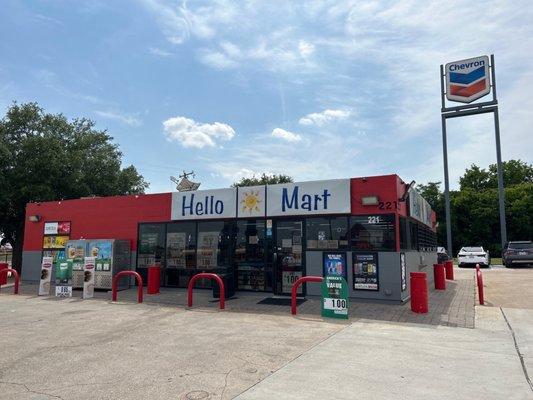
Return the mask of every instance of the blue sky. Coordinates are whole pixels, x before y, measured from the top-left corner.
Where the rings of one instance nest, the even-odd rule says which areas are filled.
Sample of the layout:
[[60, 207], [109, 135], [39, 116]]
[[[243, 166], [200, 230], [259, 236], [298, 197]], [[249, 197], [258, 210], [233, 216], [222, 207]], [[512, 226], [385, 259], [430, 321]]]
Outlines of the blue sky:
[[[439, 64], [494, 52], [496, 59], [503, 159], [518, 158], [533, 163], [533, 24], [533, 4], [528, 1], [317, 1], [295, 2], [259, 1], [175, 1], [153, 0], [107, 1], [3, 1], [0, 16], [0, 107], [3, 113], [12, 101], [36, 101], [49, 112], [61, 112], [70, 118], [87, 117], [96, 121], [98, 128], [107, 129], [123, 151], [125, 164], [133, 163], [151, 184], [149, 192], [171, 191], [173, 187], [168, 177], [184, 169], [195, 171], [203, 188], [225, 187], [241, 177], [265, 172], [290, 174], [297, 181], [397, 173], [406, 180], [442, 180]], [[450, 177], [455, 181], [472, 162], [485, 167], [495, 161], [493, 124], [491, 114], [449, 121]]]

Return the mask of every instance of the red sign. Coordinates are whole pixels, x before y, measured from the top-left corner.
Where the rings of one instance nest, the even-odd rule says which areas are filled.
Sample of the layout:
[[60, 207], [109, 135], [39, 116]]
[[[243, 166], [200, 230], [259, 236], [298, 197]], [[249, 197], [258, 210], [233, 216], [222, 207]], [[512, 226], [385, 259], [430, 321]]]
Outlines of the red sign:
[[70, 234], [71, 224], [69, 221], [67, 222], [59, 222], [58, 225], [58, 234]]

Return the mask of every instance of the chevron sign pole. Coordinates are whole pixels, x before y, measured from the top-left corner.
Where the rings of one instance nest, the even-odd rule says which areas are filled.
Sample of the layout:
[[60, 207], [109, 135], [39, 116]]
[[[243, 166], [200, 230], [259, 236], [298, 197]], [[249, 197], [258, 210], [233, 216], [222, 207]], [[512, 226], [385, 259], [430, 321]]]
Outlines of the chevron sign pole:
[[[494, 55], [490, 55], [490, 62], [489, 57], [483, 56], [452, 62], [440, 66], [441, 92], [441, 108], [444, 169], [446, 226], [447, 230], [447, 251], [452, 255], [451, 219], [448, 167], [447, 141], [446, 124], [446, 119], [492, 112], [494, 116], [498, 178], [499, 208], [501, 236], [501, 244], [503, 249], [507, 241], [504, 191], [499, 124], [498, 104], [496, 88]], [[492, 89], [492, 100], [481, 102], [472, 102], [489, 94]], [[466, 103], [460, 106], [447, 107], [446, 100], [455, 102]]]

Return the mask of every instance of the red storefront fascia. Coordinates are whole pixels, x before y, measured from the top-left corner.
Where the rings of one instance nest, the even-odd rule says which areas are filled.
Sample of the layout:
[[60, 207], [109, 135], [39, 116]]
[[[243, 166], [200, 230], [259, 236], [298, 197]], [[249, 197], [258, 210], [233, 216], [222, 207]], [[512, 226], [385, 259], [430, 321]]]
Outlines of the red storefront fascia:
[[[70, 239], [125, 239], [130, 241], [132, 251], [136, 252], [137, 246], [138, 223], [143, 222], [165, 222], [171, 220], [171, 193], [86, 198], [27, 204], [24, 237], [23, 251], [41, 251], [43, 246], [44, 226], [45, 222], [58, 221], [71, 221]], [[355, 178], [350, 178], [351, 204], [351, 215], [382, 214], [389, 214], [394, 213], [396, 217], [396, 251], [400, 251], [399, 230], [398, 216], [408, 217], [406, 201], [399, 201], [404, 197], [407, 186], [398, 175], [389, 175]], [[379, 202], [375, 205], [363, 205], [362, 198], [376, 196]], [[432, 215], [433, 225], [432, 230], [435, 231], [436, 220], [434, 211]], [[29, 221], [29, 216], [39, 216], [38, 221], [34, 222]]]

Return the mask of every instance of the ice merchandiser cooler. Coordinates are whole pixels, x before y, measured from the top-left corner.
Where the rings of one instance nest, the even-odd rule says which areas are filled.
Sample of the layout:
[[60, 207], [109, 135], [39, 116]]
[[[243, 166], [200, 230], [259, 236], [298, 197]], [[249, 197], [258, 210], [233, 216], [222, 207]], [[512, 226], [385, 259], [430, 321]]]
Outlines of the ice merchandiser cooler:
[[72, 282], [73, 288], [83, 288], [84, 276], [83, 268], [84, 266], [84, 258], [86, 255], [86, 248], [87, 244], [85, 240], [69, 240], [66, 245], [65, 250], [65, 256], [68, 260], [72, 262], [72, 271], [73, 269]]
[[[83, 271], [84, 257], [95, 257], [95, 289], [104, 289], [111, 290], [112, 286], [112, 279], [118, 272], [131, 269], [131, 261], [130, 244], [129, 240], [105, 239], [89, 239], [85, 240], [73, 240], [68, 242], [66, 248], [67, 257], [71, 259], [70, 255], [76, 255], [73, 259], [73, 287], [78, 288], [83, 287], [83, 281], [84, 275]], [[121, 279], [119, 282], [119, 289], [125, 288], [129, 287], [129, 279]], [[83, 257], [80, 255], [84, 251]]]

